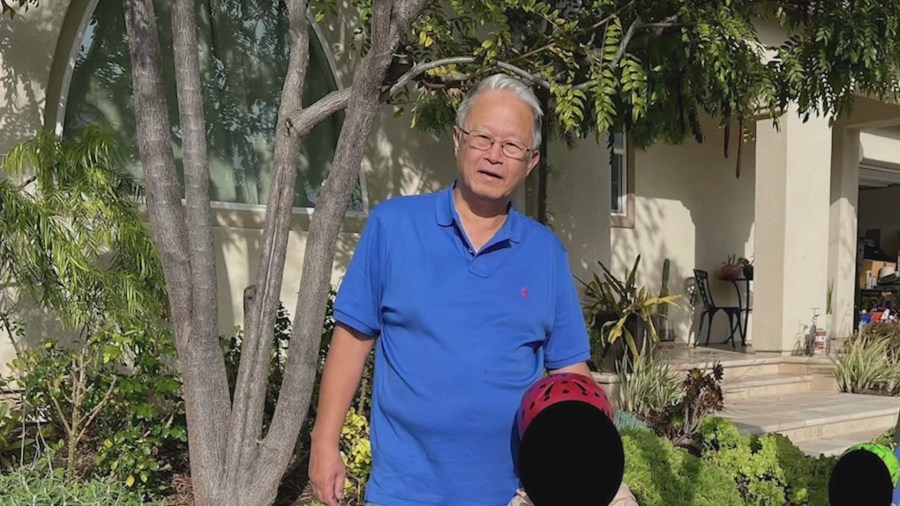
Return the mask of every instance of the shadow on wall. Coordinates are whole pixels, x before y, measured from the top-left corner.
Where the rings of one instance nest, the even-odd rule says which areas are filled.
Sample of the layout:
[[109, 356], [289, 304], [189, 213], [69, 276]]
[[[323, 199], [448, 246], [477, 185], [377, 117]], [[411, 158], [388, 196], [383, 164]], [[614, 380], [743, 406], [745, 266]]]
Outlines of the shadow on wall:
[[[695, 198], [689, 206], [696, 226], [695, 243], [696, 252], [695, 268], [710, 271], [710, 287], [718, 305], [737, 305], [738, 297], [733, 284], [720, 280], [718, 274], [729, 256], [753, 258], [753, 232], [755, 217], [755, 143], [746, 140], [742, 150], [740, 179], [735, 176], [738, 138], [737, 128], [732, 128], [727, 159], [724, 155], [721, 131], [708, 130], [709, 153], [717, 156], [717, 163], [701, 166], [696, 179]], [[726, 318], [718, 318], [712, 329], [711, 342], [723, 341], [729, 333]], [[753, 286], [750, 282], [751, 298]]]
[[21, 326], [23, 336], [11, 335], [5, 326], [0, 325], [0, 377], [6, 375], [8, 365], [7, 360], [14, 357], [17, 349], [24, 349], [35, 348], [43, 341], [47, 339], [53, 339], [58, 342], [64, 347], [72, 343], [78, 335], [77, 331], [66, 329], [63, 324], [54, 314], [44, 311], [25, 293], [19, 292], [14, 286], [4, 285], [0, 287], [2, 298], [0, 304], [0, 312], [10, 313], [10, 324], [17, 324]]
[[[441, 190], [451, 183], [457, 174], [451, 132], [434, 134], [411, 128], [411, 118], [408, 112], [396, 118], [390, 106], [382, 106], [367, 143], [367, 152], [361, 168], [370, 210], [389, 198], [405, 195], [417, 195]], [[339, 273], [344, 273], [350, 262], [358, 240], [358, 232], [342, 232], [335, 248], [334, 269]], [[360, 219], [359, 229], [361, 232], [363, 224]]]
[[[411, 129], [409, 114], [394, 117], [390, 108], [384, 106], [367, 141], [367, 151], [361, 167], [368, 211], [392, 197], [425, 193], [438, 190], [449, 184], [455, 176], [455, 164], [449, 132], [445, 138]], [[215, 229], [220, 311], [220, 333], [231, 332], [232, 327], [243, 321], [243, 290], [255, 282], [263, 242], [264, 211], [224, 213], [228, 217]], [[293, 319], [302, 275], [307, 236], [311, 217], [309, 213], [297, 213], [293, 215], [283, 281], [281, 299]], [[337, 287], [353, 256], [361, 232], [366, 224], [366, 214], [348, 213], [336, 242], [332, 268], [332, 284]]]
[[692, 244], [684, 241], [685, 236], [675, 232], [679, 223], [678, 216], [685, 213], [681, 202], [686, 188], [673, 187], [671, 192], [664, 196], [654, 192], [646, 193], [647, 185], [641, 186], [642, 173], [641, 160], [639, 155], [637, 159], [636, 190], [638, 194], [635, 204], [635, 228], [613, 228], [613, 234], [611, 270], [617, 278], [624, 279], [639, 254], [641, 259], [637, 275], [637, 285], [645, 287], [658, 297], [662, 289], [664, 263], [667, 258], [670, 263], [669, 277], [667, 287], [670, 295], [677, 295], [681, 297], [677, 307], [669, 306], [669, 321], [677, 342], [686, 342], [689, 335], [693, 312], [689, 302], [689, 294], [685, 282], [691, 275]]
[[[4, 16], [0, 22], [0, 98], [0, 153], [6, 152], [10, 147], [34, 134], [43, 124], [43, 111], [46, 99], [44, 90], [53, 58], [53, 50], [57, 36], [58, 18], [65, 11], [43, 3], [37, 7], [32, 7], [10, 19]], [[33, 49], [46, 47], [46, 51]]]
[[[671, 263], [669, 286], [670, 293], [683, 296], [682, 310], [674, 310], [672, 317], [679, 342], [694, 342], [702, 302], [698, 300], [694, 309], [688, 304], [694, 269], [708, 270], [711, 278], [710, 289], [719, 305], [737, 304], [734, 285], [718, 280], [718, 271], [729, 255], [752, 257], [753, 231], [755, 208], [755, 145], [746, 141], [742, 149], [741, 176], [735, 179], [737, 129], [732, 129], [727, 159], [723, 151], [723, 130], [709, 118], [704, 118], [703, 126], [706, 137], [701, 145], [692, 140], [680, 145], [659, 145], [635, 153], [635, 225], [634, 229], [616, 228], [612, 230], [612, 263], [617, 273], [624, 272], [639, 253], [643, 257], [638, 279], [655, 293], [659, 292], [663, 262], [668, 257]], [[720, 317], [714, 323], [709, 343], [723, 342], [728, 336], [727, 320]]]
[[603, 139], [599, 143], [590, 137], [571, 148], [562, 141], [554, 140], [549, 143], [548, 152], [549, 171], [547, 195], [548, 226], [564, 244], [568, 252], [574, 277], [587, 281], [595, 271], [600, 274], [599, 260], [609, 267], [610, 187], [609, 155]]

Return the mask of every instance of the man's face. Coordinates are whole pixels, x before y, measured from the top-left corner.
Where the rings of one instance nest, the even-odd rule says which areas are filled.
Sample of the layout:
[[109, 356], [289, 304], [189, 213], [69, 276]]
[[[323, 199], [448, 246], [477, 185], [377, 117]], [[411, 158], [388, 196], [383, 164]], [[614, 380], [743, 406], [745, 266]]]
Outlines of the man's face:
[[[460, 184], [477, 197], [505, 204], [539, 161], [538, 150], [531, 150], [534, 137], [532, 113], [528, 105], [512, 92], [503, 90], [483, 92], [472, 104], [466, 122], [462, 128], [454, 127], [454, 143]], [[494, 144], [486, 149], [480, 149], [490, 143], [489, 138], [493, 138]], [[525, 150], [517, 150], [516, 146]]]

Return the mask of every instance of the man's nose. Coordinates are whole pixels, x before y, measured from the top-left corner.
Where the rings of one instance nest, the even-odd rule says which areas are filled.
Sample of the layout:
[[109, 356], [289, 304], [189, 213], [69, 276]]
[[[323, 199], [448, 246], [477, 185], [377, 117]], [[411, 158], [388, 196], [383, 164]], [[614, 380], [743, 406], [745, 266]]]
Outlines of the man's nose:
[[486, 157], [490, 162], [495, 164], [503, 162], [504, 156], [502, 150], [502, 143], [496, 142], [486, 151]]

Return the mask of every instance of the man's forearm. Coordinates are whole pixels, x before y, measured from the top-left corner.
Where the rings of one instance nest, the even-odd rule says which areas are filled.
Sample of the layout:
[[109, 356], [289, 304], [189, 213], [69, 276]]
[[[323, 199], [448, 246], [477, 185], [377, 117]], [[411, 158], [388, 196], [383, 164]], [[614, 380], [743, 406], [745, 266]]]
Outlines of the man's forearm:
[[372, 348], [374, 339], [339, 324], [335, 326], [329, 352], [327, 356], [320, 388], [317, 412], [312, 438], [314, 443], [337, 444], [346, 415], [361, 378], [365, 362]]

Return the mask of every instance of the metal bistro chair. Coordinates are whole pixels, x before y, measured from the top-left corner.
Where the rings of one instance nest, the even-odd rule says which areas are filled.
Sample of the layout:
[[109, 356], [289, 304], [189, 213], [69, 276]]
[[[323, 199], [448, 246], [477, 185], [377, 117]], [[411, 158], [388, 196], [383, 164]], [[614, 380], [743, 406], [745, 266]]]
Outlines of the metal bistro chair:
[[700, 323], [695, 344], [697, 347], [704, 325], [704, 318], [707, 318], [707, 332], [705, 345], [709, 345], [710, 334], [714, 317], [719, 311], [724, 312], [728, 316], [730, 333], [728, 338], [722, 344], [726, 343], [730, 340], [734, 349], [736, 347], [734, 336], [735, 330], [740, 330], [741, 314], [741, 308], [737, 306], [717, 306], [712, 296], [709, 284], [709, 275], [707, 271], [695, 269], [693, 270], [697, 289], [703, 301], [704, 308], [700, 316]]

